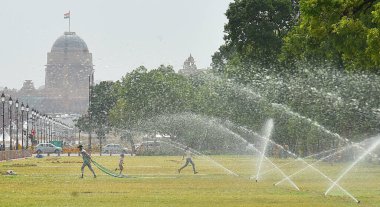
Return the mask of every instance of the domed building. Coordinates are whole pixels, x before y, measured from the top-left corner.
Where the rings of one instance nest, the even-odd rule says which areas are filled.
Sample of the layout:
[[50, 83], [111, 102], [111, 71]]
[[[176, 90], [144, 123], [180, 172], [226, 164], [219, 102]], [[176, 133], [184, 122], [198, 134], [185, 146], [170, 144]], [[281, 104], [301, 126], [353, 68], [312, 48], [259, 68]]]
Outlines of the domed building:
[[89, 85], [89, 77], [91, 77], [94, 71], [93, 69], [92, 56], [88, 49], [87, 45], [83, 39], [78, 36], [75, 32], [66, 32], [56, 40], [53, 45], [51, 51], [47, 55], [47, 62], [45, 72], [45, 87], [43, 91], [46, 100], [43, 102], [50, 102], [45, 104], [48, 108], [49, 112], [80, 113], [84, 113], [87, 109], [88, 105]]
[[76, 98], [88, 97], [88, 78], [93, 72], [92, 55], [88, 50], [86, 42], [73, 32], [66, 32], [55, 41], [51, 50], [47, 55], [47, 59], [45, 81], [45, 90], [48, 94], [53, 93], [59, 96], [68, 97], [78, 97]]
[[88, 90], [88, 76], [93, 73], [92, 55], [89, 51], [86, 43], [74, 32], [65, 32], [64, 35], [60, 36], [54, 43], [51, 50], [47, 55], [47, 60], [45, 80], [45, 90], [52, 90], [60, 92], [58, 95], [66, 95], [67, 91], [70, 95], [81, 96], [86, 95]]
[[57, 39], [52, 46], [51, 51], [47, 53], [47, 62], [45, 70], [45, 86], [41, 89], [35, 90], [31, 80], [27, 80], [24, 84], [22, 89], [18, 93], [20, 100], [33, 106], [38, 106], [42, 113], [73, 113], [80, 114], [85, 113], [88, 107], [89, 89], [89, 80], [93, 81], [93, 70], [92, 56], [84, 40], [78, 36], [75, 32], [64, 32], [64, 34]]

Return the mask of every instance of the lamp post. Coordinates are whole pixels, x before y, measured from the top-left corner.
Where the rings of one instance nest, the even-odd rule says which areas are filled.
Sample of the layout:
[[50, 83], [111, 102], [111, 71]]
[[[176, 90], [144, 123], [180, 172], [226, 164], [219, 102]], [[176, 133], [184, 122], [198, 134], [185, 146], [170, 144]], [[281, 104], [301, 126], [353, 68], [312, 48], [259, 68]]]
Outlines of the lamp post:
[[12, 107], [13, 101], [11, 97], [9, 99], [9, 121], [10, 125], [9, 126], [9, 130], [10, 142], [9, 149], [11, 150], [13, 149], [12, 142], [13, 142], [12, 137]]
[[51, 128], [50, 117], [48, 116], [46, 117], [47, 129], [47, 137], [50, 143], [51, 140], [52, 142], [50, 135], [50, 126]]
[[34, 115], [35, 113], [34, 127], [35, 131], [36, 139], [38, 142], [39, 143], [43, 142], [42, 141], [42, 139], [41, 141], [38, 135], [39, 130], [38, 129], [38, 122], [39, 116], [38, 111], [35, 110]]
[[54, 119], [53, 121], [52, 117], [48, 118], [50, 119], [50, 139], [53, 140], [53, 135], [54, 123]]
[[48, 117], [46, 114], [44, 117], [44, 135], [46, 139], [47, 143], [48, 142], [50, 141], [48, 135]]
[[42, 126], [43, 116], [39, 113], [38, 117], [39, 119], [38, 125], [39, 127], [40, 139], [42, 143], [44, 142], [43, 138], [43, 134], [41, 133], [43, 133], [42, 129], [43, 131]]
[[26, 128], [27, 126], [26, 133], [26, 149], [28, 149], [29, 145], [28, 146], [28, 142], [29, 136], [28, 138], [29, 132], [29, 121], [28, 123], [29, 119], [29, 107], [27, 103], [26, 108]]
[[18, 125], [19, 127], [18, 118], [18, 111], [19, 103], [17, 99], [15, 103], [16, 113], [16, 150], [19, 150], [19, 146], [18, 131]]
[[24, 134], [24, 122], [23, 117], [24, 119], [23, 113], [25, 109], [24, 106], [23, 102], [21, 105], [21, 117], [22, 129], [21, 144], [21, 148], [24, 149], [24, 140], [23, 136]]
[[36, 124], [37, 118], [37, 112], [34, 108], [34, 111], [32, 113], [33, 118], [32, 121], [33, 122], [32, 124], [32, 128], [33, 134], [32, 132], [34, 140], [38, 143], [38, 137], [36, 132], [37, 132]]
[[40, 114], [40, 124], [39, 122], [40, 127], [40, 131], [41, 139], [43, 143], [46, 143], [46, 139], [45, 141], [43, 134], [44, 132], [43, 131], [44, 127], [43, 129], [44, 124], [43, 126], [44, 120], [44, 115], [42, 114]]
[[43, 115], [43, 130], [44, 142], [46, 143], [47, 142], [46, 135], [46, 115]]
[[47, 131], [46, 129], [47, 138], [49, 142], [51, 141], [50, 136], [50, 125], [49, 116], [47, 116], [46, 119], [46, 123]]
[[34, 138], [35, 132], [35, 128], [34, 124], [35, 124], [36, 113], [34, 109], [33, 108], [31, 112], [32, 116], [31, 119], [32, 117], [32, 134]]
[[43, 121], [43, 117], [40, 113], [39, 115], [39, 122], [40, 136], [41, 142], [46, 141], [44, 140], [43, 139], [43, 127], [42, 129], [43, 124], [42, 126]]
[[36, 109], [35, 112], [35, 119], [34, 124], [36, 140], [37, 140], [39, 144], [40, 143], [43, 141], [39, 138], [38, 133], [38, 127], [39, 113]]
[[91, 121], [92, 123], [91, 116], [91, 104], [92, 90], [93, 76], [92, 78], [93, 74], [92, 72], [90, 76], [89, 74], [89, 105], [88, 109], [89, 123], [89, 141], [88, 146], [89, 152], [91, 155], [92, 149], [92, 142], [91, 144], [92, 138], [92, 128], [91, 123], [92, 125]]
[[3, 105], [2, 112], [3, 124], [2, 128], [3, 142], [2, 147], [1, 147], [4, 152], [5, 148], [5, 120], [4, 118], [5, 114], [4, 116], [5, 101], [5, 97], [4, 93], [2, 93], [1, 97], [2, 107]]

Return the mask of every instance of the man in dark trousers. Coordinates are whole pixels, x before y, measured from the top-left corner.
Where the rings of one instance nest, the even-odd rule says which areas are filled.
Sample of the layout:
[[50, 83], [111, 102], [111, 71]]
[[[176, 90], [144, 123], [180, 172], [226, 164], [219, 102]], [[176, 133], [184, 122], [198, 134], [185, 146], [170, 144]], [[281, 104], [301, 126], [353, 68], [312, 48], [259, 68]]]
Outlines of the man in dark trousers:
[[93, 174], [94, 178], [96, 178], [96, 175], [94, 171], [91, 166], [91, 162], [92, 160], [90, 155], [83, 149], [83, 145], [79, 145], [78, 147], [80, 151], [81, 157], [82, 155], [83, 163], [81, 169], [81, 178], [83, 178], [84, 170], [85, 166], [87, 166]]
[[185, 155], [186, 157], [186, 162], [179, 170], [178, 168], [178, 173], [180, 173], [183, 168], [184, 168], [190, 163], [192, 166], [194, 174], [195, 174], [199, 173], [195, 170], [195, 165], [192, 160], [192, 153], [189, 148], [190, 147], [186, 147], [185, 150], [185, 154], [184, 154], [182, 159], [184, 159]]

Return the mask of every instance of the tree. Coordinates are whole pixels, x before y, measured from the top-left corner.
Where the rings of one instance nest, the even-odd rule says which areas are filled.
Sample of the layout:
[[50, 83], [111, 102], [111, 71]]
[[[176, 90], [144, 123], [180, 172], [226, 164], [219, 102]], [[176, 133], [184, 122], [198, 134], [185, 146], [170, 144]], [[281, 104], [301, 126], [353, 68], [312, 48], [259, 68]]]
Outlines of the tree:
[[116, 91], [116, 88], [114, 87], [115, 83], [108, 81], [103, 81], [98, 84], [92, 88], [91, 99], [91, 104], [89, 110], [91, 114], [92, 121], [94, 122], [95, 126], [107, 126], [109, 125], [109, 121], [108, 117], [109, 115], [109, 111], [113, 108], [116, 103], [117, 99], [118, 99]]
[[75, 120], [75, 127], [76, 127], [81, 131], [83, 131], [88, 132], [90, 129], [90, 124], [88, 114], [86, 114], [79, 117], [79, 118]]
[[379, 29], [380, 17], [380, 2], [373, 0], [347, 0], [341, 1], [319, 0], [301, 0], [300, 5], [301, 15], [299, 24], [293, 28], [291, 32], [284, 38], [284, 42], [283, 51], [281, 57], [281, 61], [314, 61], [318, 62], [326, 60], [332, 62], [337, 66], [349, 70], [365, 70], [378, 71], [380, 64], [380, 56], [378, 55], [380, 51], [380, 33]]
[[[94, 128], [100, 143], [101, 148], [102, 139], [105, 139], [105, 135], [108, 133], [111, 128], [109, 118], [109, 113], [116, 103], [117, 99], [117, 94], [114, 87], [115, 83], [108, 81], [103, 81], [96, 85], [92, 88], [91, 99], [91, 104], [87, 114], [83, 115], [77, 120], [75, 125], [82, 131], [89, 131]], [[89, 114], [91, 114], [91, 121], [89, 115]]]
[[[175, 73], [171, 66], [165, 66], [161, 65], [159, 68], [149, 71], [148, 73], [146, 67], [140, 67], [124, 77], [118, 86], [118, 94], [119, 98], [115, 106], [112, 110], [112, 119], [114, 126], [118, 125], [123, 129], [129, 129], [137, 127], [142, 124], [143, 120], [151, 118], [160, 114], [171, 113], [175, 113], [189, 109], [191, 96], [191, 86], [185, 77]], [[123, 123], [123, 126], [122, 126], [118, 123]]]
[[115, 87], [113, 82], [107, 81], [103, 81], [96, 85], [92, 88], [91, 99], [91, 104], [89, 110], [91, 114], [91, 121], [96, 134], [99, 141], [100, 147], [100, 151], [102, 151], [102, 142], [105, 138], [105, 135], [111, 130], [109, 118], [109, 113], [116, 103], [117, 99], [117, 95]]
[[[283, 38], [293, 26], [297, 15], [297, 3], [289, 0], [237, 0], [230, 4], [226, 14], [228, 22], [225, 26], [224, 30], [226, 34], [224, 38], [225, 42], [212, 57], [212, 65], [214, 69], [228, 73], [232, 73], [232, 77], [242, 73], [246, 76], [252, 75], [252, 67], [245, 67], [254, 64], [266, 67], [276, 64], [278, 56], [281, 52], [281, 48], [283, 43]], [[235, 70], [239, 70], [237, 73]]]

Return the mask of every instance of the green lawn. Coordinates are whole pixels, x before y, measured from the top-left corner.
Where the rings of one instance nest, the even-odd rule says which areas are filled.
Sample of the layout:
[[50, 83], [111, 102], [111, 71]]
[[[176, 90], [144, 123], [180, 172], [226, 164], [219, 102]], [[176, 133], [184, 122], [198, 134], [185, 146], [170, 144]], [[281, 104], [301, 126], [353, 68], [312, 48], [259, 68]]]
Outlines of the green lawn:
[[[0, 162], [0, 173], [10, 169], [14, 170], [18, 174], [12, 176], [0, 175], [0, 206], [100, 206], [189, 206], [193, 207], [200, 206], [328, 206], [334, 207], [343, 206], [359, 206], [355, 202], [336, 188], [329, 196], [324, 196], [324, 191], [329, 187], [329, 182], [310, 169], [294, 178], [294, 182], [302, 189], [298, 192], [286, 182], [278, 186], [272, 186], [282, 178], [280, 173], [274, 170], [262, 176], [258, 183], [248, 178], [257, 171], [254, 162], [251, 158], [243, 156], [216, 156], [212, 158], [216, 161], [239, 175], [238, 177], [229, 174], [224, 170], [208, 160], [200, 158], [194, 159], [199, 174], [192, 174], [191, 167], [185, 168], [180, 175], [176, 171], [183, 163], [180, 157], [169, 156], [155, 157], [125, 157], [125, 167], [130, 178], [115, 178], [107, 175], [95, 168], [98, 178], [94, 178], [86, 167], [84, 180], [80, 178], [81, 157], [46, 157], [41, 159], [31, 158], [23, 160]], [[360, 206], [380, 206], [380, 165], [363, 164], [354, 169], [340, 184], [362, 202]], [[317, 166], [328, 175], [335, 179], [347, 164], [338, 164], [333, 166], [323, 163]], [[99, 163], [111, 169], [117, 168], [118, 156], [93, 157]], [[300, 162], [282, 167], [286, 174], [290, 174], [303, 166]], [[272, 167], [267, 162], [263, 167], [262, 172], [267, 171]], [[279, 166], [290, 160], [274, 160]]]

